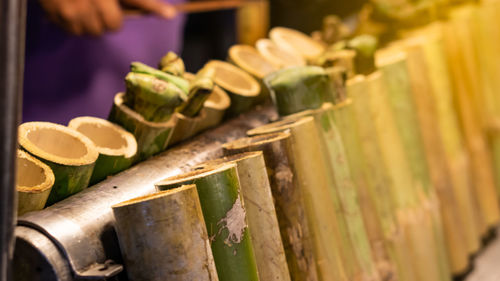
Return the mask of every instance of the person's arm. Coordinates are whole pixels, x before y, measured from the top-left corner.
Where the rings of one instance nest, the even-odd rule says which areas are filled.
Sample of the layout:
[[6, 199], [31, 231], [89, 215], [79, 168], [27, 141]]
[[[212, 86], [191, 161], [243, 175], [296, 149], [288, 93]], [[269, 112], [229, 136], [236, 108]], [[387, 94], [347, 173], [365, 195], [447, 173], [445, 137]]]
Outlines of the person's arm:
[[71, 33], [78, 35], [88, 34], [97, 36], [107, 31], [113, 31], [117, 30], [121, 27], [123, 19], [122, 5], [142, 10], [153, 13], [165, 18], [171, 18], [175, 16], [176, 12], [175, 8], [170, 4], [157, 0], [39, 0], [49, 19]]

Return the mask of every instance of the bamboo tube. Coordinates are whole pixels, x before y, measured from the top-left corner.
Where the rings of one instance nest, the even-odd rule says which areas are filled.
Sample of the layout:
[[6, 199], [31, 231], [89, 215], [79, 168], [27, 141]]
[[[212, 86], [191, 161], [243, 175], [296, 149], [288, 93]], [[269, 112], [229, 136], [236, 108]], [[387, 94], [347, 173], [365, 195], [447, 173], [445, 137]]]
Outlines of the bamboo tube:
[[61, 125], [45, 122], [28, 122], [20, 125], [18, 129], [18, 139], [20, 147], [46, 164], [52, 169], [55, 179], [53, 187], [47, 200], [47, 206], [51, 205], [84, 189], [87, 187], [96, 161], [98, 157], [98, 153], [92, 141], [82, 134], [74, 130]]
[[429, 214], [425, 213], [425, 209], [421, 207], [421, 202], [416, 191], [416, 186], [400, 136], [397, 130], [396, 124], [387, 99], [387, 89], [384, 82], [382, 73], [377, 71], [367, 77], [368, 94], [363, 97], [368, 99], [370, 108], [366, 109], [370, 112], [381, 148], [383, 165], [388, 169], [391, 181], [392, 195], [398, 211], [397, 216], [401, 226], [405, 230], [408, 240], [411, 244], [410, 254], [412, 255], [414, 264], [415, 272], [419, 280], [441, 280], [438, 266], [440, 263], [436, 254], [436, 248], [434, 234], [435, 230], [428, 225], [423, 224], [419, 225], [429, 219]]
[[[403, 52], [390, 50], [383, 52], [379, 52], [377, 58], [377, 65], [384, 74], [388, 97], [397, 128], [402, 141], [413, 177], [415, 181], [416, 193], [425, 203], [435, 197], [436, 190], [431, 181], [426, 157], [415, 105], [412, 97], [411, 78], [407, 68], [406, 56]], [[447, 254], [443, 244], [444, 238], [444, 232], [441, 217], [432, 213], [435, 209], [430, 207], [427, 209], [430, 216], [432, 225], [430, 227], [434, 230], [436, 255], [438, 256], [440, 280], [447, 280], [451, 274]], [[408, 63], [411, 67], [414, 62], [413, 58], [409, 58]], [[414, 94], [418, 95], [426, 94], [421, 90]], [[415, 75], [426, 75], [421, 73], [415, 73]], [[452, 231], [461, 231], [461, 229], [453, 229]], [[459, 254], [463, 257], [466, 251]], [[449, 206], [441, 206], [446, 209]], [[423, 61], [422, 57], [419, 61]], [[422, 219], [426, 219], [425, 215]]]
[[275, 27], [270, 30], [269, 35], [270, 39], [275, 42], [278, 46], [291, 52], [299, 54], [307, 60], [313, 59], [317, 57], [323, 53], [325, 49], [324, 45], [314, 40], [310, 37], [303, 33], [296, 30], [291, 29], [283, 27]]
[[342, 49], [343, 50], [327, 51], [317, 58], [312, 64], [327, 68], [334, 66], [338, 66], [344, 68], [346, 71], [347, 77], [350, 78], [354, 77], [355, 74], [354, 59], [356, 55], [356, 52], [352, 50]]
[[258, 39], [266, 37], [270, 22], [270, 4], [268, 0], [257, 0], [259, 1], [244, 2], [240, 2], [241, 4], [236, 12], [236, 22], [238, 39], [237, 42], [244, 44], [249, 44], [253, 45]]
[[316, 109], [320, 107], [324, 101], [330, 101], [334, 98], [331, 94], [331, 85], [328, 75], [323, 68], [315, 66], [303, 66], [299, 67], [287, 68], [274, 73], [265, 78], [265, 82], [269, 87], [273, 101], [278, 111], [279, 115], [283, 116], [309, 109]]
[[[454, 107], [452, 88], [444, 55], [444, 51], [439, 32], [440, 25], [436, 25], [424, 30], [427, 34], [424, 41], [420, 41], [424, 55], [425, 64], [429, 73], [428, 77], [431, 89], [427, 95], [420, 95], [414, 90], [415, 96], [423, 99], [415, 99], [416, 103], [420, 100], [421, 105], [417, 104], [418, 113], [424, 138], [424, 143], [431, 168], [431, 175], [436, 182], [441, 182], [440, 187], [448, 183], [450, 177], [457, 203], [457, 209], [464, 233], [464, 239], [456, 242], [465, 244], [469, 253], [475, 252], [479, 247], [477, 220], [477, 212], [472, 201], [472, 193], [470, 183], [470, 171], [468, 167], [468, 158], [463, 142], [463, 138], [460, 131], [458, 117]], [[448, 198], [448, 206], [452, 204], [451, 194]], [[459, 267], [452, 272], [458, 272], [464, 267]], [[428, 87], [428, 83], [421, 83], [423, 87]], [[423, 80], [415, 78], [414, 82]], [[414, 88], [419, 86], [414, 83]], [[437, 129], [431, 130], [436, 125]]]
[[215, 60], [209, 61], [205, 66], [208, 69], [214, 69], [215, 72], [214, 81], [218, 86], [225, 90], [230, 97], [231, 101], [231, 105], [226, 111], [226, 115], [231, 117], [249, 110], [254, 104], [257, 97], [261, 93], [261, 88], [258, 82], [250, 75], [236, 66], [226, 62]]
[[274, 200], [277, 216], [291, 280], [297, 281], [302, 280], [313, 281], [318, 280], [311, 233], [306, 215], [305, 199], [299, 186], [298, 178], [293, 174], [293, 156], [291, 150], [292, 146], [290, 133], [286, 132], [274, 133], [239, 139], [223, 145], [224, 155], [231, 155], [244, 152], [253, 151], [262, 151], [266, 164], [272, 193]]
[[137, 152], [137, 143], [133, 135], [117, 125], [106, 120], [94, 117], [79, 117], [72, 119], [67, 126], [77, 131], [88, 137], [94, 144], [99, 154], [90, 181], [90, 186], [105, 179], [107, 176], [115, 174], [126, 169], [131, 166], [133, 159]]
[[190, 82], [189, 93], [186, 101], [178, 107], [177, 106], [176, 111], [187, 117], [193, 117], [197, 116], [200, 111], [203, 107], [204, 102], [206, 101], [212, 92], [214, 87], [213, 77], [214, 73], [213, 71], [201, 69], [197, 74]]
[[255, 255], [260, 280], [291, 280], [280, 235], [279, 228], [265, 164], [262, 152], [259, 151], [255, 152], [248, 152], [214, 160], [202, 163], [199, 167], [208, 167], [230, 162], [237, 165], [238, 176], [240, 180], [240, 185], [248, 221], [249, 229]]
[[128, 107], [125, 103], [125, 96], [123, 93], [119, 93], [115, 96], [114, 101], [108, 120], [123, 127], [126, 130], [132, 133], [135, 137], [137, 141], [137, 155], [134, 160], [134, 162], [144, 160], [166, 149], [172, 134], [176, 121], [175, 115], [167, 122], [150, 122], [146, 120], [139, 114]]
[[26, 213], [31, 211], [35, 211], [43, 209], [51, 191], [55, 179], [51, 168], [36, 158], [21, 150], [17, 150], [17, 166], [16, 185], [18, 202], [17, 207], [18, 216], [21, 216]]
[[186, 184], [194, 183], [197, 188], [211, 246], [219, 280], [224, 281], [232, 281], [236, 280], [247, 281], [255, 281], [259, 280], [252, 244], [247, 225], [246, 212], [240, 194], [240, 185], [235, 164], [225, 164], [171, 177], [155, 184], [158, 190], [168, 190]]
[[129, 280], [146, 281], [165, 280], [180, 281], [187, 280], [214, 281], [218, 280], [209, 240], [195, 185], [186, 185], [174, 189], [129, 200], [112, 206], [117, 234], [127, 271]]
[[142, 63], [138, 62], [132, 62], [130, 66], [131, 72], [141, 74], [149, 75], [166, 82], [170, 83], [174, 85], [180, 89], [186, 94], [188, 93], [189, 89], [189, 82], [182, 77], [177, 76], [154, 68]]
[[256, 43], [256, 48], [261, 55], [279, 69], [294, 66], [302, 66], [306, 64], [305, 59], [298, 54], [286, 50], [282, 48], [275, 43], [269, 39], [259, 39]]
[[[335, 186], [331, 186], [333, 197], [333, 203], [337, 213], [338, 228], [341, 235], [339, 244], [345, 270], [350, 280], [360, 279], [365, 280], [375, 280], [379, 279], [373, 260], [371, 248], [360, 205], [369, 203], [362, 196], [358, 197], [357, 187], [360, 192], [366, 190], [363, 172], [359, 169], [362, 156], [359, 155], [360, 149], [352, 145], [355, 139], [346, 137], [347, 132], [356, 132], [351, 125], [348, 131], [341, 131], [334, 122], [336, 108], [331, 103], [325, 103], [320, 109], [303, 111], [292, 115], [287, 116], [285, 120], [297, 120], [305, 116], [313, 116], [318, 131], [324, 155], [328, 164], [329, 173], [333, 176]], [[373, 222], [375, 218], [371, 217], [364, 220], [369, 223]], [[341, 118], [350, 117], [345, 115]], [[356, 149], [350, 151], [351, 147]], [[355, 137], [351, 133], [349, 136]], [[354, 161], [352, 157], [357, 157]]]
[[364, 170], [367, 183], [367, 193], [364, 197], [372, 201], [371, 204], [362, 204], [362, 206], [374, 208], [372, 209], [365, 208], [363, 211], [365, 215], [365, 221], [372, 218], [373, 214], [377, 214], [378, 230], [375, 226], [371, 227], [369, 232], [372, 245], [377, 245], [378, 249], [373, 251], [378, 260], [389, 259], [394, 265], [396, 269], [396, 280], [415, 280], [416, 276], [414, 270], [411, 258], [407, 253], [409, 246], [404, 231], [399, 224], [397, 220], [397, 210], [393, 201], [392, 197], [386, 195], [392, 193], [391, 186], [392, 183], [388, 171], [382, 164], [382, 154], [379, 142], [378, 142], [375, 128], [372, 124], [372, 119], [370, 114], [366, 114], [369, 103], [369, 99], [365, 98], [367, 86], [364, 76], [357, 76], [347, 82], [346, 89], [349, 97], [352, 97], [352, 118], [355, 122], [354, 128], [358, 131], [360, 143], [360, 149], [363, 155], [363, 166], [358, 168]]
[[291, 134], [291, 156], [293, 164], [293, 174], [297, 177], [300, 188], [305, 199], [306, 211], [306, 215], [309, 223], [309, 227], [314, 245], [314, 253], [319, 276], [319, 280], [346, 280], [347, 277], [342, 264], [339, 242], [340, 235], [339, 231], [335, 226], [338, 224], [333, 203], [331, 188], [333, 181], [327, 169], [328, 165], [322, 155], [320, 139], [312, 117], [305, 117], [297, 121], [286, 121], [277, 122], [262, 126], [247, 132], [248, 135], [255, 135], [290, 130]]
[[473, 11], [473, 7], [465, 6], [464, 8], [454, 11], [448, 24], [444, 25], [444, 35], [447, 52], [448, 63], [454, 87], [454, 94], [467, 149], [468, 149], [470, 157], [473, 183], [473, 193], [478, 205], [484, 226], [480, 228], [480, 232], [483, 236], [488, 228], [496, 224], [500, 218], [500, 214], [497, 196], [494, 184], [494, 179], [490, 154], [481, 126], [477, 110], [474, 106], [475, 97], [479, 96], [482, 90], [479, 83], [480, 79], [478, 76], [477, 63], [471, 40], [472, 38], [468, 18]]

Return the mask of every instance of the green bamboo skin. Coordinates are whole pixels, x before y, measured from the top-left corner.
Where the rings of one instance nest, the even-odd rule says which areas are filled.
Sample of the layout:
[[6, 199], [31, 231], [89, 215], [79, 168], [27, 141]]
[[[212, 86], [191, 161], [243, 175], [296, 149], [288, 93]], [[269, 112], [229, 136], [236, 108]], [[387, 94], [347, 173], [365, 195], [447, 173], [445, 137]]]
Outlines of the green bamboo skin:
[[[489, 149], [486, 144], [485, 136], [482, 130], [478, 113], [476, 108], [474, 107], [475, 97], [479, 96], [482, 90], [480, 83], [479, 72], [477, 69], [477, 62], [474, 51], [471, 32], [468, 19], [474, 8], [471, 6], [465, 6], [453, 12], [450, 21], [444, 25], [444, 36], [447, 52], [448, 63], [454, 87], [454, 95], [456, 103], [456, 108], [459, 113], [461, 126], [464, 136], [466, 146], [470, 156], [472, 175], [473, 183], [474, 181], [473, 190], [474, 198], [480, 211], [480, 234], [484, 235], [491, 226], [496, 224], [500, 216], [494, 183], [494, 178]], [[454, 43], [451, 44], [452, 39]]]
[[255, 105], [259, 95], [262, 90], [257, 80], [243, 70], [227, 62], [213, 60], [208, 62], [205, 66], [208, 69], [212, 69], [215, 71], [214, 82], [228, 94], [231, 100], [230, 106], [225, 113], [225, 117], [234, 117], [251, 109]]
[[169, 143], [176, 121], [175, 116], [167, 122], [150, 122], [145, 120], [142, 116], [125, 105], [125, 97], [123, 93], [119, 93], [115, 96], [114, 101], [108, 120], [123, 127], [126, 130], [132, 133], [135, 137], [137, 141], [137, 154], [133, 161], [133, 163], [144, 160], [157, 153], [164, 151]]
[[249, 231], [247, 225], [247, 220], [242, 197], [240, 191], [240, 185], [235, 164], [226, 164], [220, 166], [209, 168], [188, 173], [166, 179], [156, 184], [158, 190], [168, 190], [186, 184], [195, 184], [197, 188], [201, 206], [211, 244], [212, 251], [219, 280], [224, 281], [240, 280], [245, 281], [259, 281], [256, 263]]
[[314, 253], [319, 276], [319, 280], [347, 280], [346, 272], [344, 272], [339, 245], [340, 235], [339, 230], [335, 227], [338, 223], [335, 214], [334, 204], [332, 200], [331, 187], [334, 181], [328, 171], [328, 164], [322, 154], [320, 138], [312, 117], [305, 117], [297, 121], [283, 121], [273, 123], [248, 131], [247, 135], [256, 135], [290, 130], [291, 135], [293, 167], [293, 174], [297, 176], [299, 186], [305, 199], [306, 209], [306, 215], [309, 222], [309, 227], [314, 245]]
[[125, 78], [125, 81], [127, 86], [126, 93], [128, 104], [132, 109], [143, 116], [147, 121], [156, 122], [164, 122], [169, 120], [171, 116], [175, 111], [176, 107], [180, 106], [187, 100], [187, 96], [178, 87], [171, 83], [166, 82], [151, 75], [130, 72]]
[[121, 250], [127, 270], [129, 280], [146, 281], [157, 281], [164, 280], [181, 281], [188, 280], [215, 281], [219, 280], [217, 274], [197, 191], [195, 185], [187, 185], [181, 187], [129, 200], [116, 205], [112, 206], [115, 222], [115, 226]]
[[389, 172], [389, 175], [392, 182], [392, 193], [398, 212], [397, 216], [401, 226], [404, 229], [411, 246], [410, 254], [413, 258], [415, 272], [418, 280], [440, 280], [439, 265], [440, 263], [436, 254], [436, 248], [434, 236], [435, 230], [428, 224], [423, 224], [429, 219], [429, 215], [422, 206], [416, 188], [416, 184], [412, 174], [402, 141], [397, 129], [391, 110], [387, 95], [387, 89], [384, 83], [382, 72], [375, 72], [367, 77], [367, 94], [364, 98], [369, 99], [370, 109], [365, 109], [370, 112], [375, 127], [377, 131], [377, 137], [381, 146], [383, 164]]
[[98, 157], [98, 152], [90, 139], [78, 132], [64, 126], [47, 122], [28, 122], [20, 125], [18, 130], [19, 134], [19, 143], [21, 148], [41, 161], [52, 169], [55, 178], [53, 187], [47, 200], [46, 206], [49, 206], [70, 196], [84, 189], [88, 186], [91, 175], [96, 161]]
[[[425, 202], [435, 197], [435, 189], [431, 182], [423, 141], [415, 106], [412, 95], [411, 78], [407, 66], [406, 57], [404, 53], [396, 51], [390, 52], [379, 55], [378, 66], [384, 74], [384, 78], [387, 88], [388, 98], [397, 127], [400, 136], [408, 159], [415, 184], [417, 194]], [[430, 227], [434, 230], [436, 253], [438, 261], [440, 280], [449, 280], [451, 273], [448, 258], [444, 245], [443, 226], [440, 217], [432, 215], [434, 209], [430, 208], [427, 210], [432, 219]], [[408, 64], [412, 66], [413, 63], [423, 61], [422, 55], [416, 62], [412, 57], [408, 59]], [[419, 91], [414, 95], [421, 95], [425, 94], [419, 84]], [[425, 75], [420, 72], [414, 75]]]
[[180, 113], [176, 113], [176, 118], [177, 122], [173, 130], [172, 136], [169, 142], [172, 145], [176, 144], [180, 142], [188, 139], [195, 135], [199, 132], [199, 124], [208, 118], [203, 110], [198, 116], [194, 117], [188, 117]]
[[131, 72], [136, 73], [149, 75], [157, 78], [163, 81], [174, 84], [176, 86], [180, 89], [187, 95], [189, 91], [189, 82], [182, 77], [170, 74], [154, 68], [139, 62], [132, 62], [130, 66]]
[[235, 163], [237, 166], [238, 175], [240, 182], [241, 191], [245, 205], [251, 238], [255, 255], [260, 280], [291, 280], [290, 275], [286, 261], [285, 253], [281, 239], [278, 222], [272, 196], [265, 164], [262, 151], [244, 153], [209, 161], [202, 163], [199, 167], [208, 167], [225, 163]]
[[322, 68], [314, 66], [302, 66], [287, 68], [271, 74], [265, 78], [265, 84], [269, 87], [273, 101], [277, 109], [280, 116], [284, 116], [299, 112], [304, 110], [320, 108], [323, 102], [332, 101], [333, 97], [330, 95], [331, 91], [331, 85], [328, 74]]
[[[372, 245], [380, 245], [378, 250], [373, 252], [379, 260], [389, 259], [396, 269], [396, 280], [415, 280], [416, 277], [411, 259], [407, 252], [409, 245], [402, 228], [397, 221], [397, 210], [392, 198], [386, 194], [392, 194], [391, 184], [392, 184], [388, 171], [382, 164], [382, 152], [377, 137], [377, 131], [373, 125], [371, 115], [366, 113], [369, 106], [369, 99], [365, 98], [367, 86], [364, 76], [357, 76], [347, 82], [346, 88], [348, 96], [352, 98], [352, 118], [356, 123], [355, 127], [359, 133], [360, 147], [363, 154], [364, 166], [361, 166], [365, 173], [367, 192], [366, 198], [368, 198], [372, 203], [360, 206], [372, 207], [370, 209], [366, 208], [362, 212], [377, 215], [378, 229], [374, 227], [370, 228], [369, 234], [371, 235]], [[372, 218], [365, 214], [365, 221]]]
[[305, 200], [299, 185], [298, 179], [293, 172], [293, 165], [292, 140], [289, 132], [279, 132], [276, 133], [260, 135], [236, 140], [223, 145], [224, 155], [231, 155], [252, 151], [262, 151], [267, 168], [267, 172], [275, 205], [277, 217], [291, 279], [295, 281], [299, 281], [303, 280], [312, 281], [318, 280], [315, 258], [314, 257], [314, 250], [309, 223], [306, 216], [306, 211]]
[[185, 71], [185, 66], [183, 61], [178, 55], [173, 52], [169, 51], [167, 54], [162, 57], [159, 63], [158, 68], [162, 71], [172, 75], [181, 77], [184, 75]]
[[93, 117], [78, 117], [73, 119], [69, 122], [68, 127], [80, 132], [89, 138], [94, 144], [99, 152], [99, 156], [96, 162], [89, 184], [92, 185], [103, 180], [108, 176], [116, 174], [130, 167], [137, 152], [137, 143], [134, 136], [130, 133], [126, 131], [121, 127], [106, 120]]
[[55, 180], [54, 175], [50, 167], [46, 165], [42, 162], [29, 154], [21, 150], [17, 150], [17, 170], [16, 179], [17, 201], [18, 199], [17, 210], [18, 216], [21, 216], [26, 213], [43, 209], [46, 203]]
[[[357, 153], [361, 150], [357, 146], [356, 135], [350, 134], [355, 131], [349, 121], [348, 112], [335, 107], [330, 103], [326, 103], [320, 109], [310, 110], [287, 116], [285, 120], [297, 120], [304, 116], [313, 116], [321, 141], [322, 148], [329, 169], [334, 181], [334, 186], [331, 186], [332, 199], [337, 215], [338, 228], [342, 239], [339, 245], [344, 268], [350, 280], [375, 280], [379, 279], [373, 259], [370, 243], [364, 223], [360, 205], [368, 203], [365, 197], [358, 196], [357, 186], [362, 193], [366, 189], [363, 171], [359, 167], [362, 157]], [[375, 217], [371, 216], [364, 221], [372, 222]], [[341, 131], [340, 125], [344, 125], [342, 129], [349, 127], [347, 131]]]

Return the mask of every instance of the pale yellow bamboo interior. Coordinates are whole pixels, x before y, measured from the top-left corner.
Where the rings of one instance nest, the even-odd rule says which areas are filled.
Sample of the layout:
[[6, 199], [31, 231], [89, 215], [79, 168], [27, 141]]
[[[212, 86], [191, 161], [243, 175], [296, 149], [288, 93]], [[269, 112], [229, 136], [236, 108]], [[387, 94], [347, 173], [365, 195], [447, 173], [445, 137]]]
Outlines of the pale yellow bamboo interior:
[[44, 127], [40, 128], [37, 128], [28, 132], [26, 136], [29, 141], [34, 145], [40, 149], [48, 153], [64, 158], [69, 158], [78, 159], [84, 157], [87, 153], [87, 147], [81, 140], [76, 137], [54, 128], [49, 128]]

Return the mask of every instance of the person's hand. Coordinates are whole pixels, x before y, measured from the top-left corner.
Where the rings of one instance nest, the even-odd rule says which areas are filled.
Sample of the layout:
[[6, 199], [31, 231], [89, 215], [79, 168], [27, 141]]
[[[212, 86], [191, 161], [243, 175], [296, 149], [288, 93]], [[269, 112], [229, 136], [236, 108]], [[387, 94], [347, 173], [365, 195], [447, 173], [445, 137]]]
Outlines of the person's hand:
[[100, 35], [106, 31], [113, 31], [117, 30], [121, 27], [123, 19], [123, 13], [121, 8], [121, 4], [137, 9], [153, 13], [165, 18], [171, 18], [175, 16], [176, 12], [174, 7], [166, 3], [159, 0], [66, 0], [39, 0], [42, 7], [44, 9], [50, 20], [54, 22], [66, 30], [74, 34], [79, 35], [87, 34], [96, 36]]

